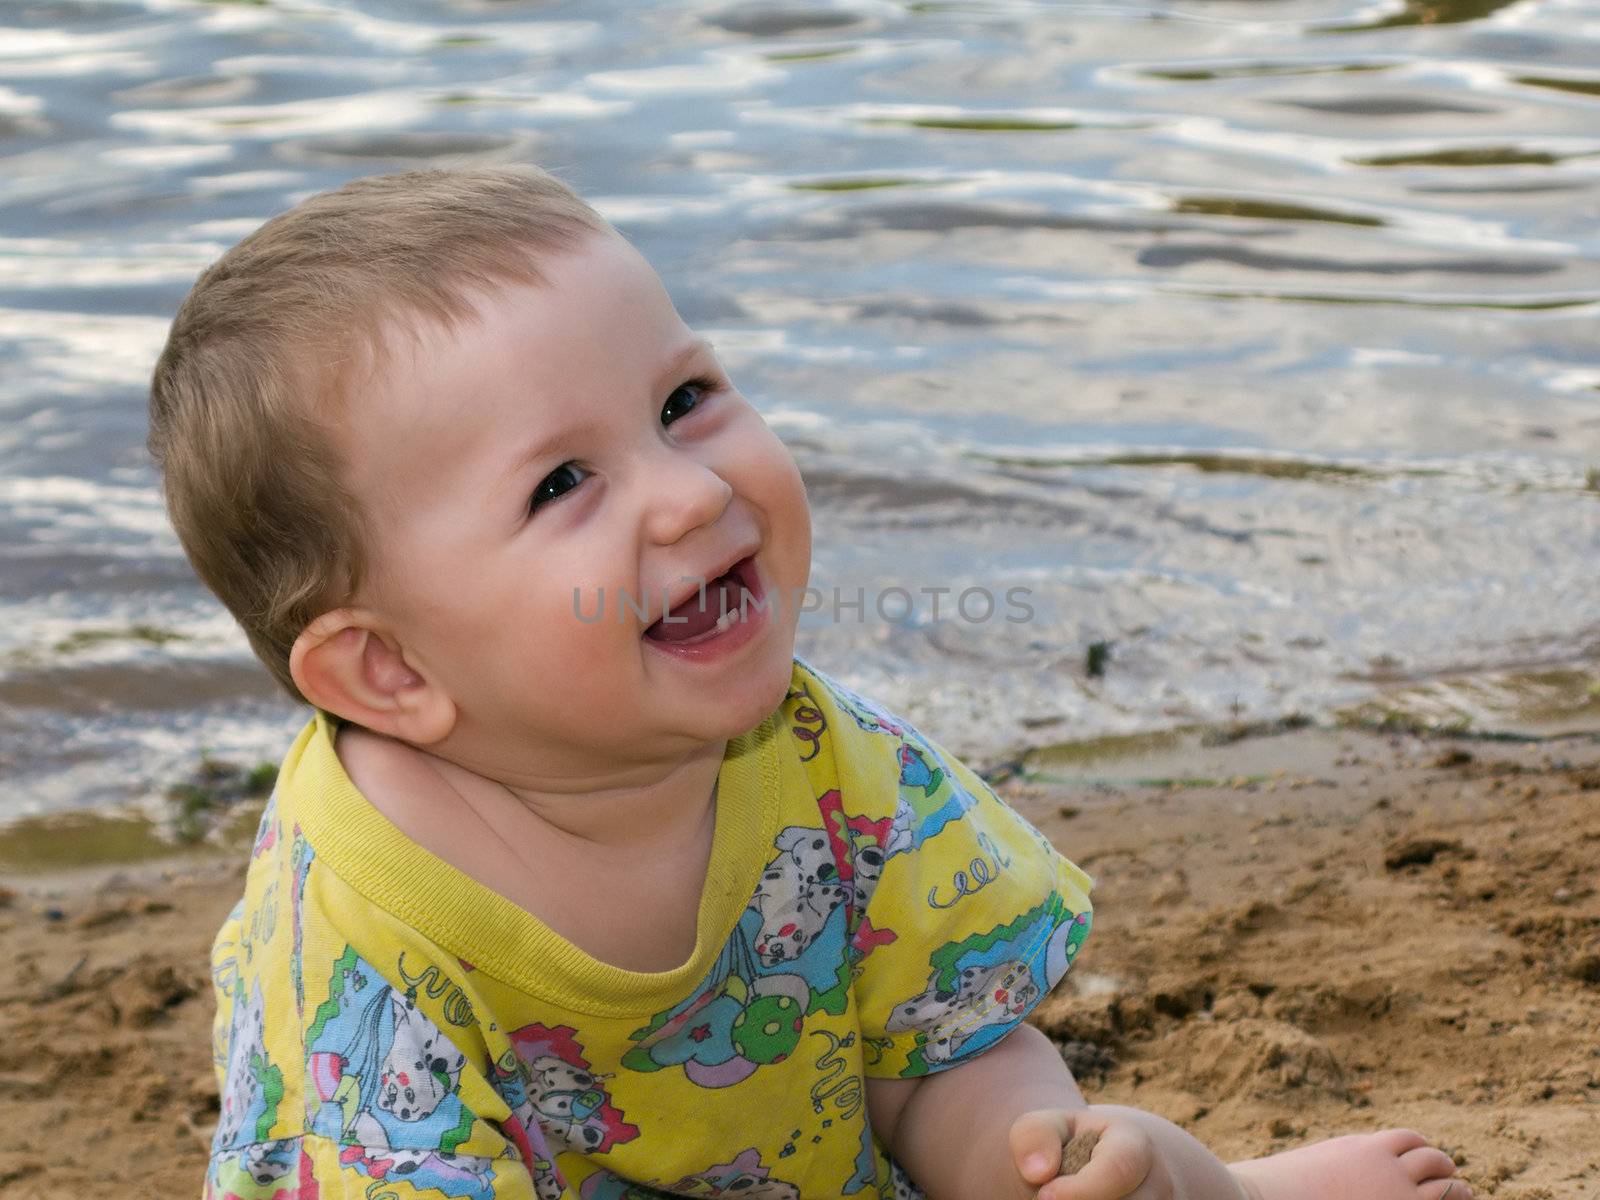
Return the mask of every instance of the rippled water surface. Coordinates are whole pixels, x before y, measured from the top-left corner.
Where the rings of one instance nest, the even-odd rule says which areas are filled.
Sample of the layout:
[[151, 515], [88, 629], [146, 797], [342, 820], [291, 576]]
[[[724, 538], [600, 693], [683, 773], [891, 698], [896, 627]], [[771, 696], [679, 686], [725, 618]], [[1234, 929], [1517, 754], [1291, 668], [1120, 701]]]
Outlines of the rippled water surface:
[[[229, 618], [196, 583], [167, 524], [144, 447], [146, 382], [172, 313], [200, 269], [270, 214], [357, 175], [425, 165], [533, 161], [559, 170], [639, 244], [800, 461], [813, 500], [821, 610], [802, 621], [800, 653], [905, 713], [958, 753], [1284, 714], [1404, 714], [1485, 725], [1598, 723], [1593, 668], [1600, 651], [1600, 3], [1565, 0], [1249, 0], [1163, 4], [868, 0], [836, 3], [448, 2], [21, 2], [0, 5], [0, 821], [33, 812], [139, 803], [208, 752], [277, 759], [304, 714], [277, 696]], [[1003, 600], [1009, 587], [1030, 588], [1028, 621]], [[1090, 644], [1109, 643], [1101, 676], [1087, 671]], [[834, 588], [866, 610], [828, 611]]]

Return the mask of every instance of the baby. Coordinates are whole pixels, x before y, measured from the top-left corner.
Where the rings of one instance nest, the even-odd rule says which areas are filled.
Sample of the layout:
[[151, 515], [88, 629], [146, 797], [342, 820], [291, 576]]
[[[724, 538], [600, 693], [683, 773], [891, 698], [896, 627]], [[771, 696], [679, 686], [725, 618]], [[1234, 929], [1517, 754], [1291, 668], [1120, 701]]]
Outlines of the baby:
[[[153, 380], [151, 448], [164, 470], [170, 515], [196, 570], [238, 618], [268, 669], [314, 713], [287, 754], [253, 846], [243, 899], [215, 939], [215, 1054], [222, 1104], [204, 1190], [207, 1197], [421, 1196], [612, 1200], [672, 1194], [822, 1200], [853, 1196], [1070, 1200], [1470, 1200], [1448, 1157], [1408, 1130], [1353, 1136], [1226, 1167], [1175, 1124], [1130, 1108], [1087, 1105], [1053, 1045], [1024, 1019], [1073, 963], [1090, 928], [1089, 879], [938, 743], [793, 653], [812, 544], [806, 493], [795, 461], [675, 309], [645, 260], [579, 198], [544, 172], [508, 169], [400, 174], [352, 182], [270, 221], [202, 275], [177, 316]], [[1063, 1145], [1082, 1131], [1100, 1135], [1089, 1164], [1064, 1176]]]

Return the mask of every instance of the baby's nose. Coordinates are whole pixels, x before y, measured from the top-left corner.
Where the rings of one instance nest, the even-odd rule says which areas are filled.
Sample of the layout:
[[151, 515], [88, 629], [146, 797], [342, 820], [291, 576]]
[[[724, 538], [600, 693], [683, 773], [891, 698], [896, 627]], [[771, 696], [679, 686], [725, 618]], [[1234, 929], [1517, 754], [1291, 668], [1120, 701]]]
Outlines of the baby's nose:
[[660, 456], [644, 486], [648, 489], [646, 531], [651, 541], [659, 545], [672, 545], [697, 528], [714, 524], [726, 510], [734, 495], [734, 488], [719, 474], [704, 464], [680, 452], [674, 451]]

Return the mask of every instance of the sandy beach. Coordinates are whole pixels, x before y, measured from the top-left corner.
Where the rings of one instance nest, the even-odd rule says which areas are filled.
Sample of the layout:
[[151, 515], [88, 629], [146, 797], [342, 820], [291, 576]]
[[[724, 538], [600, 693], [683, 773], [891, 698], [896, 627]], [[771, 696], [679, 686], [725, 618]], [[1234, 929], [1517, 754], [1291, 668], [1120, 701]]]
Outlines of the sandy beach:
[[[998, 789], [1096, 879], [1096, 929], [1075, 970], [1033, 1019], [1060, 1043], [1090, 1098], [1147, 1107], [1184, 1125], [1226, 1158], [1249, 1157], [1335, 1134], [1403, 1124], [1425, 1132], [1454, 1155], [1478, 1196], [1518, 1200], [1600, 1197], [1600, 740], [1588, 736], [1525, 744], [1306, 729], [1233, 740], [1206, 753], [1231, 769], [1225, 778], [1138, 779], [1140, 763], [1118, 763], [1118, 778], [1062, 782], [988, 763]], [[0, 947], [12, 968], [0, 991], [0, 1191], [10, 1198], [197, 1196], [217, 1107], [210, 1061], [207, 945], [240, 888], [241, 859], [31, 879], [7, 895], [0, 911]]]

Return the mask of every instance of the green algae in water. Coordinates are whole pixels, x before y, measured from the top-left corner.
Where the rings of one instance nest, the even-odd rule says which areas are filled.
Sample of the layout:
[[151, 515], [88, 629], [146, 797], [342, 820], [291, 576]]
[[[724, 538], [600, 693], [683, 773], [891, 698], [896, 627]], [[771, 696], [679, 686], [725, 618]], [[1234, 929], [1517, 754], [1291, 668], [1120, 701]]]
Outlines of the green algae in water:
[[[1426, 309], [1518, 311], [1540, 311], [1576, 307], [1586, 307], [1596, 303], [1597, 297], [1592, 295], [1521, 300], [1451, 299], [1432, 299], [1418, 296], [1352, 295], [1334, 293], [1290, 292], [1276, 292], [1194, 287], [1162, 288], [1186, 295], [1206, 297], [1212, 299], [1341, 305], [1396, 306]], [[1441, 472], [1406, 472], [1434, 475]]]
[[1453, 24], [1475, 21], [1492, 14], [1518, 1], [1516, 0], [1406, 0], [1401, 12], [1370, 22], [1337, 26], [1312, 27], [1310, 33], [1333, 33], [1356, 32], [1408, 26]]
[[1144, 467], [1187, 466], [1205, 473], [1254, 475], [1269, 478], [1300, 480], [1376, 478], [1392, 475], [1439, 475], [1439, 470], [1420, 468], [1378, 471], [1348, 465], [1292, 459], [1277, 459], [1244, 455], [1189, 453], [1130, 453], [1078, 458], [1036, 456], [967, 451], [967, 456], [1000, 465], [1033, 468], [1059, 468], [1113, 466]]
[[798, 62], [827, 60], [851, 55], [857, 52], [857, 47], [849, 46], [806, 51], [772, 52], [765, 56], [769, 62]]
[[1322, 478], [1354, 478], [1367, 477], [1373, 473], [1360, 468], [1335, 464], [1211, 454], [1173, 455], [1149, 455], [1130, 454], [1109, 456], [1101, 461], [1110, 466], [1153, 466], [1186, 465], [1207, 474], [1243, 474], [1279, 479], [1307, 480]]
[[490, 93], [486, 92], [480, 93], [454, 91], [431, 97], [431, 103], [440, 106], [456, 107], [477, 105], [482, 106], [533, 106], [539, 103], [538, 97]]
[[1520, 76], [1513, 79], [1516, 83], [1526, 85], [1557, 90], [1576, 94], [1600, 96], [1600, 78], [1590, 79], [1532, 76]]
[[1091, 678], [1100, 678], [1104, 677], [1114, 643], [1109, 641], [1097, 641], [1090, 644], [1086, 652], [1086, 673]]
[[245, 117], [221, 118], [216, 121], [218, 126], [232, 128], [245, 128], [286, 123], [290, 118], [284, 116], [262, 116], [258, 117]]
[[822, 179], [810, 181], [791, 182], [787, 185], [791, 190], [830, 192], [841, 192], [915, 186], [928, 186], [927, 181], [908, 178], [888, 177], [862, 177], [854, 178]]
[[276, 781], [278, 767], [273, 763], [263, 762], [247, 770], [235, 764], [202, 754], [201, 761], [190, 779], [170, 786], [164, 795], [172, 809], [172, 828], [179, 841], [189, 843], [200, 841], [218, 824], [220, 814], [232, 809], [242, 800], [260, 799], [269, 794]]
[[1190, 196], [1180, 198], [1173, 202], [1171, 209], [1174, 213], [1208, 215], [1254, 219], [1268, 219], [1327, 222], [1370, 227], [1382, 227], [1387, 223], [1378, 217], [1351, 214], [1306, 206], [1223, 197]]
[[1147, 77], [1182, 82], [1202, 82], [1240, 78], [1295, 76], [1338, 73], [1377, 72], [1391, 69], [1393, 64], [1336, 63], [1326, 64], [1278, 63], [1258, 63], [1230, 67], [1175, 69], [1147, 69], [1139, 73]]
[[1091, 739], [1050, 744], [1028, 750], [1023, 760], [1025, 778], [1050, 779], [1050, 768], [1070, 769], [1123, 761], [1178, 748], [1192, 731], [1183, 729], [1123, 735], [1112, 735]]
[[1452, 677], [1396, 688], [1379, 697], [1336, 711], [1335, 720], [1343, 726], [1409, 732], [1421, 735], [1442, 733], [1491, 740], [1537, 741], [1570, 730], [1592, 730], [1600, 719], [1600, 675], [1580, 668], [1552, 668], [1541, 670], [1506, 672], [1492, 675]]
[[[198, 838], [186, 841], [176, 838], [171, 823], [131, 813], [75, 812], [28, 817], [0, 828], [0, 874], [11, 876], [39, 875], [85, 868], [129, 866], [176, 857], [201, 857], [218, 854], [218, 846]], [[219, 814], [211, 826], [223, 848], [235, 852], [249, 847], [265, 802], [259, 799], [234, 806]]]
[[0, 866], [7, 872], [41, 873], [78, 867], [129, 864], [163, 857], [171, 854], [175, 848], [158, 823], [137, 815], [90, 813], [70, 813], [26, 818], [0, 829]]
[[1406, 153], [1347, 159], [1354, 165], [1378, 167], [1408, 166], [1485, 167], [1511, 165], [1556, 165], [1568, 157], [1544, 151], [1526, 150], [1509, 146], [1478, 147], [1418, 153]]
[[176, 641], [187, 640], [187, 635], [145, 624], [137, 624], [127, 627], [77, 630], [61, 641], [56, 643], [53, 648], [57, 653], [68, 654], [109, 641], [137, 641], [159, 646]]
[[974, 118], [948, 117], [927, 117], [923, 118], [875, 118], [873, 123], [902, 125], [931, 130], [978, 132], [1053, 132], [1082, 129], [1081, 122], [1047, 121], [1010, 117]]

